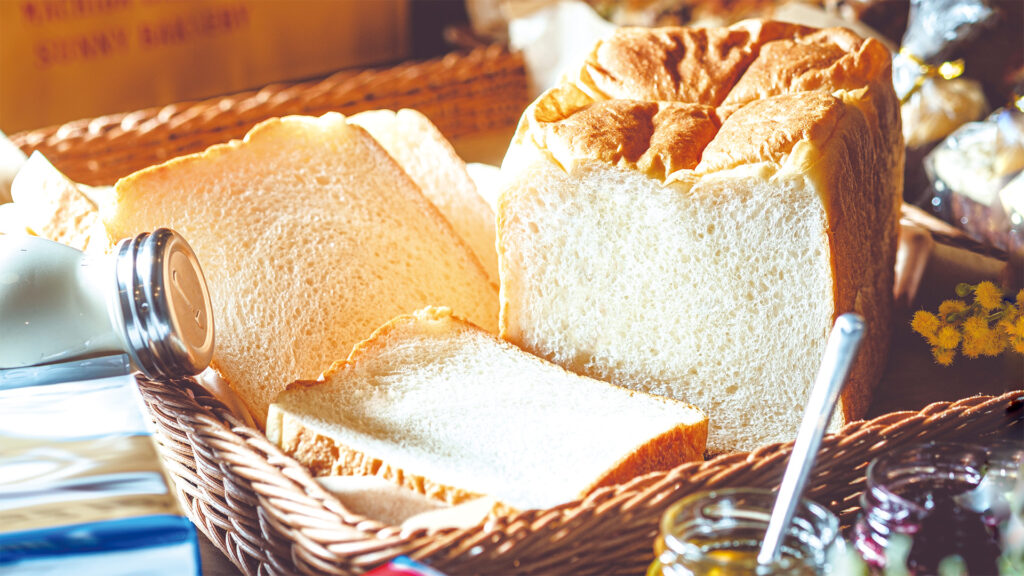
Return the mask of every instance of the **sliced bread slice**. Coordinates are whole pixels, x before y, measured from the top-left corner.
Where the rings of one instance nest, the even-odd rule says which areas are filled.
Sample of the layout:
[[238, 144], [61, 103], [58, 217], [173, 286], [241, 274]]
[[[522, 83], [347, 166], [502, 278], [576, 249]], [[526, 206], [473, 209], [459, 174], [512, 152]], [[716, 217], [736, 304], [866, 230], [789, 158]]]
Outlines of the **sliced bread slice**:
[[188, 239], [202, 264], [214, 306], [217, 344], [211, 365], [243, 399], [258, 423], [265, 423], [267, 407], [285, 385], [293, 380], [315, 378], [383, 323], [396, 316], [433, 304], [447, 305], [490, 331], [496, 328], [497, 293], [476, 258], [396, 162], [364, 129], [348, 124], [344, 116], [333, 112], [319, 118], [295, 116], [268, 120], [254, 127], [243, 141], [233, 141], [135, 173], [117, 182], [114, 201], [100, 209], [111, 241], [164, 226], [175, 229]]
[[398, 162], [449, 222], [457, 233], [471, 248], [484, 267], [495, 286], [499, 284], [495, 243], [495, 217], [493, 209], [478, 192], [465, 164], [437, 127], [423, 114], [410, 108], [396, 111], [374, 110], [353, 115], [348, 120], [366, 129]]
[[55, 167], [40, 152], [34, 152], [20, 169], [13, 182], [11, 190], [13, 205], [7, 209], [17, 213], [23, 221], [21, 225], [36, 235], [82, 250], [102, 252], [109, 248], [99, 215], [97, 200], [86, 192], [92, 192], [92, 187], [84, 187], [74, 182]]
[[453, 505], [479, 495], [487, 495], [514, 509], [548, 508], [577, 498], [600, 486], [623, 482], [637, 475], [702, 458], [709, 421], [699, 409], [679, 401], [655, 397], [570, 373], [455, 317], [447, 309], [429, 308], [392, 320], [354, 350], [346, 362], [335, 364], [319, 382], [293, 382], [270, 408], [267, 437], [319, 475], [378, 475]]

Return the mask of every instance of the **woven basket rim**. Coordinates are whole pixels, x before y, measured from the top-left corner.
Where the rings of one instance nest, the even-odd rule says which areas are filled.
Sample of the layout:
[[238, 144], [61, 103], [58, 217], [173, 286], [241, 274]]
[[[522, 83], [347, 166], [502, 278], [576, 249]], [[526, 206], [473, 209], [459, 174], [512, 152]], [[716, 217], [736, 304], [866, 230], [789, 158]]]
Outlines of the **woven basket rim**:
[[182, 100], [165, 104], [77, 119], [12, 133], [7, 137], [20, 148], [34, 148], [42, 140], [53, 138], [63, 139], [74, 133], [84, 132], [92, 140], [104, 138], [110, 130], [119, 129], [144, 131], [148, 128], [142, 122], [166, 122], [180, 115], [208, 115], [213, 111], [220, 111], [247, 101], [259, 102], [273, 99], [284, 100], [296, 100], [299, 94], [316, 94], [356, 85], [365, 84], [381, 74], [392, 76], [419, 76], [419, 71], [425, 67], [479, 66], [485, 62], [512, 53], [504, 45], [492, 44], [467, 50], [455, 51], [433, 58], [422, 60], [411, 60], [370, 67], [351, 67], [306, 79], [274, 82], [254, 88], [201, 98]]
[[[495, 518], [469, 528], [421, 528], [409, 531], [352, 513], [334, 495], [322, 488], [305, 468], [268, 441], [262, 433], [245, 425], [219, 400], [190, 379], [171, 383], [176, 391], [187, 391], [187, 400], [170, 404], [175, 418], [206, 425], [217, 430], [219, 447], [234, 454], [228, 465], [242, 469], [251, 477], [257, 498], [283, 530], [291, 534], [300, 550], [329, 553], [322, 541], [337, 541], [336, 550], [370, 558], [376, 550], [381, 563], [399, 555], [435, 560], [450, 560], [470, 554], [474, 547], [498, 539], [512, 546], [526, 533], [540, 527], [569, 525], [576, 516], [589, 515], [594, 518], [647, 505], [644, 495], [673, 492], [669, 487], [679, 484], [690, 486], [711, 485], [739, 471], [748, 477], [761, 473], [774, 475], [782, 469], [792, 449], [792, 442], [768, 444], [748, 453], [723, 454], [705, 461], [686, 463], [668, 471], [647, 474], [618, 485], [600, 488], [586, 497], [547, 510], [526, 510]], [[1013, 390], [998, 396], [976, 395], [954, 401], [933, 403], [918, 411], [902, 411], [849, 423], [823, 440], [821, 453], [840, 454], [848, 450], [883, 450], [888, 437], [908, 428], [921, 429], [948, 427], [955, 432], [958, 418], [968, 420], [980, 414], [995, 414], [1024, 409], [1024, 390]], [[142, 379], [141, 384], [151, 408], [160, 408], [162, 400], [151, 388], [167, 385]], [[269, 468], [276, 468], [281, 474], [273, 474]], [[872, 443], [863, 447], [864, 438]]]
[[424, 113], [450, 138], [514, 124], [529, 101], [524, 56], [497, 44], [462, 52], [453, 52], [439, 57], [382, 67], [346, 69], [317, 79], [269, 84], [257, 89], [82, 119], [12, 134], [9, 139], [26, 154], [39, 150], [59, 169], [77, 182], [93, 185], [108, 185], [139, 169], [241, 137], [258, 122], [270, 118], [297, 114], [318, 116], [333, 110], [348, 114], [368, 109], [412, 107]]

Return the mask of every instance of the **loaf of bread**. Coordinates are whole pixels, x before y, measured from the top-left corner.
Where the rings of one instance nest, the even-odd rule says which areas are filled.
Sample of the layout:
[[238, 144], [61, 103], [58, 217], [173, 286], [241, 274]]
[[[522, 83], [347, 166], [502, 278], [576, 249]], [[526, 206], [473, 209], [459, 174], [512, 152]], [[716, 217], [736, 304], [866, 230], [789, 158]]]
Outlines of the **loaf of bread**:
[[334, 365], [319, 382], [295, 382], [271, 405], [266, 436], [308, 467], [314, 475], [377, 475], [452, 504], [486, 494], [513, 509], [547, 508], [579, 497], [600, 486], [618, 483], [647, 472], [670, 468], [685, 461], [702, 458], [709, 423], [703, 413], [687, 403], [646, 395], [567, 372], [451, 315], [448, 309], [426, 308], [412, 315], [397, 317], [355, 348], [347, 361]]
[[477, 259], [395, 161], [364, 129], [349, 124], [341, 114], [331, 113], [318, 118], [293, 116], [265, 121], [251, 130], [243, 140], [211, 147], [203, 153], [182, 157], [128, 176], [117, 183], [114, 201], [100, 210], [111, 242], [165, 225], [186, 236], [203, 266], [214, 309], [217, 342], [211, 366], [239, 393], [259, 424], [265, 423], [267, 408], [279, 391], [296, 378], [315, 378], [387, 320], [430, 304], [446, 305], [483, 327], [496, 330], [497, 293]]
[[892, 86], [889, 52], [875, 40], [863, 40], [845, 29], [818, 30], [777, 22], [747, 21], [725, 29], [623, 29], [597, 46], [579, 72], [539, 97], [524, 113], [501, 170], [505, 185], [497, 207], [502, 333], [509, 341], [578, 373], [697, 404], [713, 422], [709, 451], [737, 450], [793, 438], [833, 320], [841, 313], [855, 311], [866, 318], [868, 333], [832, 426], [863, 416], [886, 359], [903, 162], [899, 106]]
[[494, 285], [498, 287], [497, 256], [495, 245], [495, 218], [493, 209], [478, 192], [465, 163], [433, 123], [420, 112], [408, 108], [397, 111], [375, 110], [358, 113], [350, 117], [349, 121], [366, 129], [404, 169], [453, 227], [454, 231], [466, 242], [480, 261]]

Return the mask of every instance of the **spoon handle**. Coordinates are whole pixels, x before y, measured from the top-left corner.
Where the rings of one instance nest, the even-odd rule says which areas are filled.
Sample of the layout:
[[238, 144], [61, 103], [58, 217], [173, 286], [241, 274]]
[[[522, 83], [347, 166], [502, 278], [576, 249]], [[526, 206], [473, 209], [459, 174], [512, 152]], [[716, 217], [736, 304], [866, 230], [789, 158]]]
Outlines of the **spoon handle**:
[[757, 557], [758, 564], [770, 564], [778, 559], [784, 534], [788, 530], [812, 467], [823, 436], [862, 339], [865, 328], [863, 319], [855, 313], [846, 313], [837, 318], [827, 342], [822, 362], [812, 387], [799, 430], [770, 518], [766, 534]]

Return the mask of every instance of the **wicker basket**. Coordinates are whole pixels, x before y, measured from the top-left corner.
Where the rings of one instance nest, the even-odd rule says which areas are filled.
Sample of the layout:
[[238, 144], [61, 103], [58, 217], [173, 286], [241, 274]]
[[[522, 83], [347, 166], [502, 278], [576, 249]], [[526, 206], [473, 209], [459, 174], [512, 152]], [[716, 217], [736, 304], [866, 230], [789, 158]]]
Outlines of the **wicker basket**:
[[[262, 434], [241, 424], [218, 400], [189, 380], [170, 382], [140, 381], [141, 389], [158, 425], [161, 450], [190, 518], [245, 574], [349, 574], [362, 572], [400, 554], [420, 559], [448, 574], [641, 574], [650, 562], [659, 517], [670, 503], [695, 490], [736, 486], [778, 487], [792, 444], [767, 445], [751, 453], [724, 455], [705, 462], [685, 464], [669, 472], [654, 473], [591, 494], [588, 498], [551, 509], [527, 511], [472, 528], [406, 532], [350, 513], [315, 482], [306, 469], [268, 442]], [[918, 412], [903, 412], [849, 424], [838, 433], [825, 437], [807, 495], [833, 509], [846, 527], [854, 520], [867, 464], [874, 457], [897, 448], [924, 441], [989, 442], [996, 439], [1021, 438], [1024, 433], [1024, 390], [997, 396], [977, 396], [950, 403], [936, 403]]]
[[[261, 433], [239, 422], [221, 402], [190, 380], [159, 382], [140, 380], [140, 387], [157, 425], [161, 451], [187, 513], [203, 533], [246, 574], [348, 574], [362, 572], [401, 554], [421, 559], [449, 574], [565, 573], [641, 574], [651, 559], [658, 518], [671, 502], [694, 490], [731, 486], [777, 486], [792, 445], [770, 445], [751, 453], [728, 455], [641, 477], [553, 509], [527, 511], [468, 529], [404, 531], [351, 513], [314, 481], [307, 470], [269, 443]], [[115, 115], [12, 136], [25, 151], [41, 150], [55, 165], [77, 181], [105, 185], [139, 168], [242, 135], [255, 123], [272, 116], [405, 107], [419, 108], [451, 138], [513, 127], [526, 103], [526, 79], [522, 58], [496, 47], [391, 69], [340, 73], [321, 81], [271, 87], [230, 97]], [[851, 424], [825, 439], [808, 495], [832, 508], [847, 526], [855, 516], [866, 465], [875, 456], [903, 445], [932, 440], [984, 441], [1001, 436], [1020, 438], [1024, 432], [1024, 390], [996, 396], [978, 396]]]
[[92, 185], [112, 184], [121, 176], [180, 155], [201, 151], [211, 145], [242, 137], [257, 123], [268, 118], [293, 114], [319, 115], [333, 110], [347, 114], [375, 108], [414, 108], [424, 113], [449, 139], [515, 125], [528, 102], [526, 75], [522, 56], [494, 45], [465, 54], [455, 53], [440, 59], [382, 69], [343, 71], [322, 80], [291, 84], [276, 84], [254, 91], [198, 102], [188, 102], [129, 113], [111, 115], [13, 135], [11, 140], [25, 151], [38, 150], [73, 180]]

